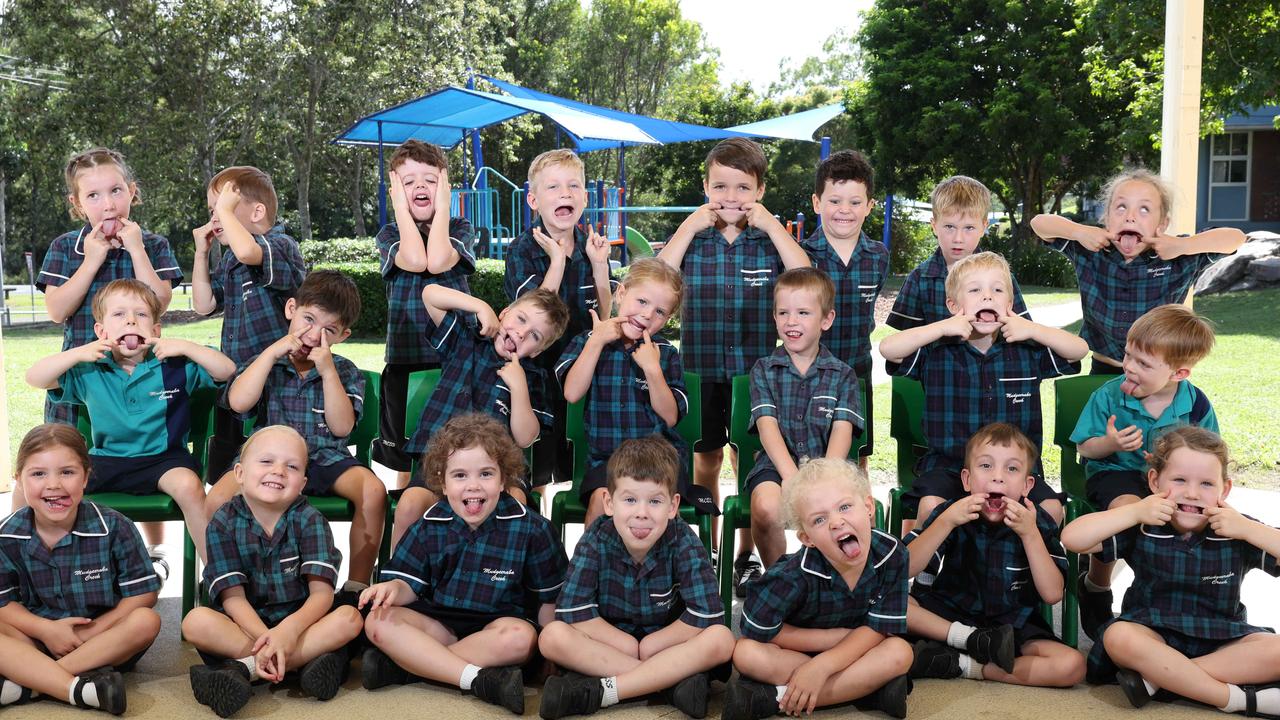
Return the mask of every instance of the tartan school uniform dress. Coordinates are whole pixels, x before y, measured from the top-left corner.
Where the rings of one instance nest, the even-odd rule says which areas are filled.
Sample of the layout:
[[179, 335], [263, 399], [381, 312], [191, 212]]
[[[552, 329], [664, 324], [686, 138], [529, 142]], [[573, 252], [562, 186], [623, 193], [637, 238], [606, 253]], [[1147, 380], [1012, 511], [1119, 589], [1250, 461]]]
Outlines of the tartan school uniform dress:
[[723, 621], [724, 611], [710, 559], [693, 530], [678, 518], [672, 521], [641, 563], [634, 562], [610, 516], [602, 516], [591, 525], [578, 541], [563, 589], [556, 604], [556, 619], [571, 624], [583, 622], [598, 617], [639, 640], [679, 620], [695, 628], [706, 628]]
[[1077, 445], [1091, 438], [1106, 436], [1109, 417], [1116, 416], [1116, 428], [1137, 427], [1142, 431], [1143, 446], [1133, 451], [1119, 451], [1102, 459], [1086, 459], [1086, 499], [1095, 509], [1106, 510], [1120, 495], [1133, 494], [1141, 498], [1151, 495], [1146, 475], [1147, 464], [1145, 453], [1154, 451], [1157, 440], [1167, 431], [1182, 425], [1192, 425], [1218, 432], [1219, 428], [1215, 412], [1207, 396], [1188, 380], [1180, 380], [1172, 401], [1158, 418], [1152, 418], [1140, 400], [1124, 393], [1120, 389], [1125, 377], [1121, 376], [1110, 380], [1094, 391], [1081, 414], [1070, 440]]
[[[831, 279], [835, 287], [836, 313], [832, 327], [823, 334], [823, 343], [835, 357], [853, 368], [857, 376], [868, 383], [864, 405], [864, 423], [871, 423], [874, 416], [872, 395], [869, 384], [873, 369], [870, 336], [875, 327], [875, 305], [889, 270], [889, 251], [883, 244], [873, 241], [863, 232], [846, 264], [819, 227], [815, 233], [801, 243], [813, 266], [825, 272]], [[873, 454], [873, 431], [867, 433], [867, 443], [858, 454], [865, 457]]]
[[[442, 357], [431, 344], [424, 343], [422, 339], [432, 337], [435, 329], [421, 297], [425, 286], [436, 284], [470, 294], [467, 277], [475, 272], [476, 259], [473, 251], [474, 230], [465, 218], [451, 218], [449, 224], [449, 242], [460, 258], [454, 266], [442, 273], [408, 272], [395, 264], [400, 244], [399, 226], [393, 222], [381, 228], [376, 240], [381, 262], [381, 272], [386, 287], [388, 307], [385, 352], [385, 366], [381, 376], [382, 402], [379, 411], [379, 439], [373, 446], [373, 459], [397, 471], [411, 470], [413, 459], [406, 451], [405, 417], [408, 377], [413, 372], [441, 367]], [[417, 225], [425, 246], [431, 223]]]
[[[797, 465], [807, 459], [825, 457], [834, 422], [843, 420], [852, 423], [855, 442], [865, 423], [861, 410], [857, 378], [852, 369], [820, 345], [817, 357], [804, 375], [799, 374], [786, 349], [780, 346], [769, 355], [757, 361], [751, 372], [751, 430], [758, 432], [758, 421], [765, 416], [775, 418], [790, 455]], [[783, 483], [768, 453], [762, 450], [757, 454], [756, 463], [745, 480], [748, 495], [763, 482]]]
[[[946, 305], [945, 283], [948, 272], [948, 267], [939, 249], [913, 269], [904, 282], [885, 324], [900, 331], [929, 324], [946, 319], [952, 315]], [[1031, 316], [1026, 306], [1016, 278], [1013, 278], [1012, 312], [1030, 320]]]
[[[949, 337], [922, 347], [899, 363], [887, 362], [888, 373], [921, 381], [925, 394], [922, 428], [929, 450], [916, 464], [917, 477], [910, 491], [902, 497], [908, 508], [917, 507], [920, 498], [931, 495], [953, 500], [966, 494], [959, 479], [964, 465], [964, 447], [970, 437], [983, 426], [993, 422], [1007, 422], [1020, 429], [1040, 449], [1043, 427], [1040, 397], [1040, 382], [1045, 379], [1078, 373], [1081, 365], [1065, 359], [1047, 347], [1034, 342], [1009, 343], [997, 334], [990, 349], [985, 354], [963, 339]], [[1038, 478], [1028, 495], [1036, 505], [1059, 496], [1043, 480], [1043, 474], [1038, 459], [1032, 472]]]
[[854, 587], [850, 587], [820, 551], [810, 546], [783, 557], [760, 578], [748, 584], [743, 606], [741, 628], [742, 637], [760, 642], [771, 642], [785, 624], [806, 628], [854, 628], [866, 626], [886, 635], [902, 635], [907, 631], [908, 559], [905, 543], [890, 535], [872, 528], [869, 554], [865, 566]]
[[[107, 251], [106, 257], [90, 285], [80, 306], [63, 324], [64, 330], [62, 351], [94, 341], [92, 299], [100, 289], [116, 279], [136, 278], [132, 258], [124, 248], [112, 248]], [[46, 254], [35, 284], [42, 293], [50, 286], [59, 287], [67, 282], [84, 261], [83, 242], [93, 229], [87, 225], [79, 230], [67, 232], [54, 239]], [[182, 282], [183, 275], [165, 237], [143, 230], [143, 243], [153, 268], [161, 280], [168, 280], [175, 288]], [[51, 399], [46, 399], [45, 421], [76, 425], [75, 409], [67, 404], [59, 405]]]
[[553, 603], [565, 580], [567, 561], [564, 549], [549, 522], [503, 491], [493, 512], [473, 531], [445, 499], [430, 507], [408, 530], [387, 566], [381, 570], [381, 581], [401, 579], [416, 593], [417, 599], [406, 607], [443, 623], [459, 639], [478, 632], [500, 617], [523, 618], [536, 626], [539, 605]]
[[[1015, 631], [1015, 654], [1026, 642], [1044, 639], [1058, 640], [1052, 628], [1037, 611], [1042, 599], [1037, 591], [1022, 541], [1015, 531], [1001, 522], [991, 523], [980, 517], [952, 530], [935, 552], [934, 560], [925, 572], [938, 568], [935, 577], [918, 576], [910, 593], [922, 607], [949, 621], [958, 621], [979, 628], [1013, 625]], [[1066, 553], [1061, 544], [1057, 524], [1045, 510], [1036, 506], [1037, 528], [1055, 566], [1065, 579], [1068, 569]], [[937, 507], [923, 525], [912, 531], [905, 540], [907, 546], [958, 500], [953, 500]]]
[[[1280, 568], [1275, 557], [1244, 541], [1220, 537], [1209, 528], [1183, 538], [1170, 526], [1139, 525], [1128, 529], [1102, 542], [1099, 557], [1104, 563], [1124, 558], [1133, 570], [1136, 578], [1125, 593], [1120, 616], [1103, 624], [1098, 632], [1103, 633], [1115, 621], [1125, 621], [1143, 625], [1158, 633], [1170, 647], [1190, 658], [1199, 657], [1213, 652], [1228, 642], [1259, 632], [1272, 633], [1272, 629], [1248, 624], [1246, 608], [1241, 601], [1241, 586], [1246, 572], [1257, 568], [1274, 577], [1280, 576]], [[1095, 643], [1089, 655], [1086, 679], [1092, 683], [1114, 682], [1116, 666], [1106, 653], [1103, 641]]]

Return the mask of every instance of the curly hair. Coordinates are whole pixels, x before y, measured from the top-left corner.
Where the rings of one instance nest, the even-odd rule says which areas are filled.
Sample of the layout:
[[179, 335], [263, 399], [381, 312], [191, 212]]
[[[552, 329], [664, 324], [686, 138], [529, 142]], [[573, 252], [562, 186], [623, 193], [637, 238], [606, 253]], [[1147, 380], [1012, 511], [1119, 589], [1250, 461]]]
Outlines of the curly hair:
[[479, 447], [497, 464], [505, 489], [517, 488], [526, 468], [523, 452], [515, 442], [507, 427], [489, 415], [478, 413], [470, 413], [453, 417], [443, 428], [432, 435], [422, 461], [423, 479], [428, 489], [439, 495], [443, 494], [444, 479], [449, 459], [456, 451]]

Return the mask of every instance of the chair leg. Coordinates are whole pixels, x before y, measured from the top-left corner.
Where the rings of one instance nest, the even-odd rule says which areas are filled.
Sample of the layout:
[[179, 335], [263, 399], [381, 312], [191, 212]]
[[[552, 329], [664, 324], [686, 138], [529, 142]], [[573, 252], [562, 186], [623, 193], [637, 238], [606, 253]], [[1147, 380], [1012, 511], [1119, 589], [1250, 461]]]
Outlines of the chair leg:
[[721, 586], [721, 596], [725, 611], [725, 622], [727, 626], [732, 627], [732, 606], [734, 598], [733, 575], [733, 565], [737, 525], [737, 506], [729, 507], [726, 502], [726, 509], [721, 518], [721, 537], [718, 570]]
[[200, 582], [197, 559], [194, 543], [183, 522], [183, 581], [181, 619], [185, 617], [194, 607], [198, 600]]
[[[388, 564], [391, 557], [391, 537], [393, 533], [394, 513], [394, 500], [388, 496], [384, 517], [384, 527], [379, 549], [378, 558], [378, 563], [380, 567], [384, 567]], [[376, 582], [378, 578], [372, 578]]]
[[709, 558], [713, 549], [712, 536], [712, 518], [710, 514], [705, 514], [699, 513], [698, 518], [699, 535], [708, 554]]

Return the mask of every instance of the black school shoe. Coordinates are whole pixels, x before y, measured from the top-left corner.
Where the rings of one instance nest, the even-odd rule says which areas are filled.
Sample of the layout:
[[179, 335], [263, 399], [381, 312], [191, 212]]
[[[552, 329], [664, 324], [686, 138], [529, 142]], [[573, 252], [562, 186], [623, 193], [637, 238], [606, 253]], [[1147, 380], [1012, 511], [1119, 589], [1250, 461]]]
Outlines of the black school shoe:
[[399, 685], [407, 684], [413, 681], [413, 676], [397, 664], [381, 650], [375, 647], [370, 647], [363, 653], [361, 665], [362, 675], [362, 686], [367, 690], [371, 690], [394, 684]]
[[1010, 625], [1003, 625], [998, 627], [977, 629], [969, 637], [966, 643], [966, 651], [974, 661], [984, 664], [990, 662], [995, 664], [1007, 673], [1012, 673], [1017, 650], [1014, 646], [1014, 628]]
[[194, 665], [190, 667], [189, 674], [192, 691], [198, 703], [208, 706], [220, 717], [225, 718], [229, 717], [243, 707], [251, 697], [252, 690], [248, 668], [236, 661], [229, 661], [218, 665]]
[[1136, 672], [1129, 669], [1121, 668], [1116, 671], [1116, 681], [1133, 707], [1141, 708], [1148, 704], [1152, 698], [1151, 694], [1147, 691], [1142, 677]]
[[473, 681], [471, 691], [476, 697], [491, 704], [503, 707], [517, 715], [523, 715], [525, 705], [523, 675], [519, 666], [503, 666], [482, 668]]
[[1088, 637], [1096, 642], [1100, 642], [1098, 632], [1101, 625], [1114, 618], [1112, 611], [1114, 597], [1111, 590], [1099, 591], [1088, 590], [1085, 585], [1087, 570], [1081, 572], [1077, 579], [1077, 595], [1081, 628]]
[[751, 554], [743, 554], [733, 561], [733, 576], [734, 596], [739, 599], [744, 599], [746, 594], [746, 586], [752, 581], [762, 576], [763, 570], [761, 563]]
[[910, 678], [925, 679], [923, 678], [951, 679], [959, 677], [961, 673], [959, 665], [960, 652], [956, 649], [935, 641], [919, 640], [913, 646], [914, 659], [908, 674]]
[[557, 720], [568, 715], [593, 713], [600, 709], [603, 696], [603, 689], [599, 678], [588, 677], [575, 674], [548, 677], [544, 685], [538, 714], [545, 720]]
[[304, 693], [322, 701], [326, 701], [334, 697], [347, 675], [349, 660], [345, 647], [335, 651], [324, 653], [314, 658], [303, 666], [299, 674], [299, 684]]
[[92, 683], [97, 694], [98, 704], [96, 708], [114, 715], [121, 715], [126, 711], [127, 703], [124, 681], [122, 675], [116, 671], [102, 672], [95, 671], [89, 674], [81, 675], [72, 691], [72, 702], [79, 707], [92, 707], [83, 700], [83, 693], [86, 686]]
[[666, 702], [690, 717], [700, 720], [707, 715], [710, 680], [708, 672], [700, 672], [684, 679], [661, 693], [662, 699]]
[[776, 715], [780, 710], [777, 700], [777, 687], [739, 676], [729, 682], [721, 715], [721, 720], [759, 720]]
[[[1280, 682], [1260, 685], [1245, 685], [1241, 687], [1246, 696], [1246, 709], [1241, 713], [1248, 717], [1256, 717], [1278, 719], [1280, 715], [1259, 712], [1257, 709], [1257, 702], [1256, 693], [1261, 690], [1280, 688]], [[1158, 694], [1164, 691], [1162, 689]]]
[[885, 713], [894, 718], [905, 718], [907, 710], [907, 699], [912, 689], [912, 682], [908, 675], [904, 674], [893, 678], [883, 686], [872, 693], [854, 702], [855, 707], [862, 710], [878, 710]]

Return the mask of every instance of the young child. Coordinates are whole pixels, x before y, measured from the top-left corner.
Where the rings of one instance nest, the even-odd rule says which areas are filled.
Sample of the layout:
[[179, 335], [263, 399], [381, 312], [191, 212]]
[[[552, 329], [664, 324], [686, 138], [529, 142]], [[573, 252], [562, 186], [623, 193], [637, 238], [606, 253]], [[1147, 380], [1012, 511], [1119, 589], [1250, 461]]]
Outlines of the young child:
[[1081, 292], [1084, 317], [1081, 335], [1093, 350], [1092, 374], [1120, 374], [1128, 328], [1142, 315], [1159, 305], [1183, 302], [1200, 273], [1223, 256], [1234, 253], [1247, 238], [1236, 228], [1216, 228], [1188, 237], [1175, 237], [1165, 234], [1170, 220], [1171, 191], [1164, 179], [1144, 169], [1130, 169], [1111, 178], [1103, 192], [1106, 207], [1103, 228], [1079, 224], [1060, 216], [1046, 214], [1033, 217], [1032, 228], [1046, 243], [1072, 260]]
[[567, 580], [556, 604], [555, 621], [545, 627], [538, 642], [543, 655], [568, 673], [546, 679], [539, 714], [546, 720], [577, 714], [588, 714], [621, 701], [661, 692], [664, 700], [695, 719], [706, 716], [710, 671], [731, 660], [734, 640], [727, 626], [710, 559], [692, 529], [677, 518], [679, 498], [676, 488], [679, 457], [668, 441], [654, 436], [624, 441], [608, 460], [607, 516], [598, 518], [578, 541]]
[[906, 631], [908, 579], [906, 547], [896, 538], [873, 528], [874, 503], [865, 474], [844, 459], [819, 458], [804, 464], [785, 486], [782, 503], [789, 527], [796, 530], [804, 550], [784, 557], [749, 587], [743, 607], [742, 637], [736, 644], [733, 660], [741, 676], [729, 684], [722, 716], [723, 720], [756, 720], [782, 712], [794, 715], [853, 700], [903, 719], [911, 684], [906, 674], [912, 663], [911, 647], [898, 636]]
[[[159, 299], [161, 310], [167, 307], [173, 288], [180, 284], [183, 276], [167, 240], [163, 237], [144, 230], [129, 218], [132, 206], [141, 203], [141, 194], [133, 173], [119, 152], [99, 146], [72, 156], [65, 169], [65, 181], [72, 220], [84, 220], [86, 226], [56, 237], [51, 244], [36, 279], [36, 287], [45, 294], [46, 312], [52, 322], [64, 325], [62, 350], [66, 351], [95, 340], [91, 301], [103, 287], [115, 279], [136, 278], [151, 288]], [[76, 425], [74, 406], [46, 401], [45, 421]]]
[[1202, 428], [1180, 427], [1164, 435], [1156, 445], [1147, 475], [1151, 494], [1139, 502], [1083, 516], [1063, 530], [1064, 545], [1073, 552], [1100, 554], [1108, 562], [1124, 557], [1136, 574], [1125, 596], [1120, 617], [1105, 624], [1089, 658], [1089, 681], [1105, 682], [1114, 677], [1134, 707], [1142, 707], [1160, 689], [1234, 713], [1272, 717], [1280, 716], [1280, 673], [1274, 661], [1280, 642], [1270, 629], [1248, 625], [1240, 594], [1245, 574], [1254, 567], [1279, 576], [1280, 532], [1240, 513], [1225, 502], [1231, 486], [1228, 449], [1217, 434]]
[[38, 692], [80, 707], [93, 707], [119, 716], [126, 711], [126, 692], [121, 672], [131, 670], [159, 634], [160, 617], [153, 609], [162, 583], [153, 571], [140, 536], [132, 522], [113, 509], [82, 501], [91, 464], [83, 439], [74, 428], [61, 424], [44, 424], [29, 431], [18, 448], [15, 464], [16, 494], [25, 495], [28, 504], [0, 522], [0, 677], [0, 707], [26, 702]]
[[[594, 328], [575, 337], [561, 355], [555, 370], [567, 402], [577, 402], [585, 396], [584, 418], [587, 446], [588, 456], [586, 474], [578, 489], [587, 514], [584, 524], [588, 526], [604, 513], [606, 486], [606, 462], [624, 440], [656, 434], [666, 438], [681, 456], [681, 487], [687, 491], [689, 480], [684, 461], [689, 450], [674, 427], [689, 410], [679, 351], [661, 334], [667, 320], [679, 310], [685, 284], [678, 270], [653, 257], [635, 261], [615, 295], [617, 316], [602, 320], [592, 312]], [[700, 511], [715, 512], [709, 496], [702, 495], [704, 502], [694, 504]]]
[[[895, 329], [905, 330], [947, 319], [951, 314], [947, 301], [946, 279], [950, 270], [961, 260], [973, 254], [989, 226], [988, 217], [991, 207], [991, 192], [980, 182], [970, 177], [958, 175], [948, 178], [935, 186], [931, 194], [932, 215], [931, 226], [940, 246], [931, 256], [912, 270], [902, 285], [886, 323]], [[1011, 280], [1012, 313], [1031, 320], [1015, 278]]]
[[424, 472], [432, 491], [445, 497], [412, 526], [382, 574], [383, 580], [360, 594], [360, 608], [369, 607], [366, 631], [373, 646], [362, 656], [363, 685], [367, 690], [423, 678], [452, 685], [519, 715], [524, 711], [524, 689], [521, 668], [537, 647], [537, 626], [551, 621], [556, 594], [563, 584], [568, 560], [550, 522], [504, 492], [517, 484], [524, 470], [523, 456], [504, 424], [486, 415], [474, 413], [455, 417], [433, 436], [424, 461]]
[[[221, 350], [239, 367], [251, 362], [289, 328], [283, 306], [304, 279], [305, 266], [297, 243], [284, 232], [283, 225], [277, 225], [277, 196], [270, 176], [255, 167], [237, 166], [224, 169], [211, 179], [206, 191], [210, 222], [193, 230], [195, 250], [192, 280], [192, 308], [206, 317], [222, 310]], [[213, 436], [209, 440], [206, 478], [213, 483], [229, 469], [243, 441], [243, 422], [221, 404], [215, 407]], [[210, 272], [210, 251], [215, 244], [223, 248], [216, 269]]]
[[967, 678], [1043, 687], [1071, 687], [1084, 678], [1085, 657], [1060, 641], [1038, 611], [1039, 602], [1056, 603], [1063, 597], [1067, 560], [1058, 537], [1058, 522], [1031, 502], [1028, 491], [1037, 482], [1031, 471], [1039, 457], [1039, 450], [1020, 430], [1007, 423], [994, 423], [981, 428], [967, 443], [962, 481], [968, 495], [937, 507], [920, 527], [907, 536], [911, 577], [918, 577], [933, 560], [941, 566], [931, 584], [915, 583], [906, 615], [911, 634], [927, 639], [916, 642], [912, 678]]
[[[920, 380], [925, 392], [923, 431], [930, 449], [917, 465], [918, 476], [902, 501], [908, 510], [919, 507], [914, 517], [927, 519], [937, 505], [965, 494], [961, 481], [965, 443], [981, 427], [991, 422], [1008, 422], [1021, 430], [1037, 448], [1042, 434], [1040, 380], [1079, 372], [1079, 361], [1089, 350], [1083, 339], [1062, 330], [1040, 325], [1014, 313], [1010, 288], [1014, 287], [1007, 262], [1000, 255], [985, 251], [958, 261], [946, 277], [947, 306], [952, 317], [894, 334], [879, 344], [890, 373]], [[1060, 521], [1063, 511], [1058, 495], [1043, 481], [1037, 457], [1031, 472], [1039, 479], [1030, 488], [1030, 499]]]
[[244, 706], [252, 694], [251, 683], [259, 678], [278, 684], [289, 669], [300, 668], [299, 679], [303, 692], [322, 701], [333, 698], [346, 675], [348, 659], [345, 645], [360, 633], [363, 620], [353, 606], [334, 606], [334, 588], [342, 560], [327, 522], [302, 496], [308, 454], [305, 440], [291, 427], [276, 425], [257, 430], [243, 446], [233, 472], [242, 492], [217, 510], [208, 527], [209, 562], [202, 577], [214, 606], [194, 608], [182, 621], [183, 637], [194, 645], [206, 664], [191, 666], [189, 676], [195, 699], [225, 719]]
[[[682, 354], [688, 369], [701, 377], [701, 437], [694, 447], [694, 482], [709, 492], [715, 505], [719, 506], [719, 476], [723, 463], [723, 448], [728, 442], [733, 377], [748, 374], [757, 360], [773, 351], [777, 339], [771, 323], [773, 284], [785, 269], [809, 266], [808, 256], [761, 202], [765, 189], [766, 158], [759, 145], [745, 138], [731, 138], [716, 145], [706, 157], [703, 186], [708, 201], [685, 219], [657, 257], [683, 272], [687, 287], [687, 304], [682, 323]], [[761, 567], [753, 558], [750, 532], [744, 529], [739, 533], [739, 556], [734, 562], [734, 584], [760, 576]]]
[[[766, 569], [786, 552], [782, 504], [783, 490], [805, 459], [823, 457], [842, 459], [848, 456], [855, 436], [860, 433], [865, 421], [860, 406], [858, 378], [850, 367], [835, 357], [820, 342], [836, 317], [834, 286], [828, 275], [813, 267], [785, 271], [774, 287], [774, 320], [781, 345], [772, 353], [756, 362], [751, 373], [751, 422], [764, 449], [746, 480], [751, 516], [751, 534]], [[742, 598], [744, 588], [738, 587], [735, 593]]]
[[406, 487], [414, 456], [406, 451], [406, 420], [407, 384], [410, 373], [441, 367], [444, 359], [431, 344], [423, 343], [423, 337], [431, 337], [437, 325], [424, 310], [422, 299], [424, 287], [435, 283], [469, 294], [467, 276], [475, 271], [472, 225], [464, 218], [450, 216], [451, 193], [445, 154], [439, 147], [410, 139], [398, 147], [389, 160], [389, 189], [395, 220], [379, 230], [377, 240], [387, 292], [388, 312], [384, 369], [381, 376], [380, 439], [373, 446], [373, 459], [399, 472], [398, 487]]
[[[355, 506], [349, 534], [351, 558], [348, 579], [339, 592], [339, 599], [354, 602], [354, 595], [368, 587], [385, 523], [386, 488], [370, 469], [350, 455], [347, 439], [362, 417], [365, 382], [362, 372], [350, 361], [332, 352], [331, 347], [347, 339], [360, 314], [361, 300], [354, 281], [337, 271], [320, 270], [310, 273], [285, 307], [289, 330], [249, 364], [241, 367], [225, 392], [226, 404], [244, 420], [255, 416], [266, 425], [286, 425], [300, 431], [308, 444], [307, 481], [302, 494], [343, 497]], [[234, 473], [227, 473], [210, 490], [206, 504], [210, 516], [241, 489]]]
[[[889, 269], [889, 251], [884, 245], [869, 238], [863, 230], [863, 223], [874, 207], [874, 172], [866, 158], [856, 151], [842, 150], [831, 155], [818, 166], [812, 205], [821, 222], [814, 234], [801, 243], [813, 265], [830, 276], [835, 286], [835, 297], [839, 307], [830, 330], [824, 334], [824, 346], [840, 361], [852, 367], [857, 377], [868, 383], [872, 373], [871, 343], [869, 337], [875, 326], [874, 309]], [[868, 442], [859, 452], [861, 468], [866, 471], [866, 458], [872, 454], [874, 433], [870, 424], [873, 420], [872, 393], [868, 388], [863, 405], [863, 416]]]
[[[529, 168], [527, 202], [537, 216], [532, 226], [512, 242], [507, 250], [504, 291], [511, 302], [534, 289], [542, 288], [557, 294], [570, 310], [566, 336], [574, 337], [593, 326], [591, 310], [603, 315], [612, 306], [612, 279], [609, 264], [610, 244], [589, 225], [585, 232], [577, 226], [586, 204], [584, 169], [581, 159], [569, 149], [558, 149], [542, 153], [534, 159]], [[540, 487], [555, 479], [568, 480], [571, 470], [571, 456], [566, 439], [564, 403], [559, 393], [547, 388], [555, 424], [535, 450], [533, 487]], [[562, 340], [552, 345], [539, 363], [549, 379], [566, 341]]]
[[[1092, 394], [1071, 436], [1080, 455], [1086, 459], [1086, 499], [1096, 509], [1111, 509], [1138, 502], [1151, 493], [1145, 475], [1147, 453], [1154, 451], [1157, 438], [1168, 429], [1188, 423], [1218, 432], [1216, 415], [1208, 397], [1188, 380], [1192, 368], [1210, 352], [1215, 340], [1212, 326], [1184, 305], [1172, 304], [1157, 307], [1135, 321], [1129, 330], [1124, 357], [1124, 375], [1111, 379]], [[1113, 564], [1093, 558], [1078, 580], [1082, 630], [1096, 641], [1098, 627], [1112, 616], [1112, 595], [1110, 587]]]
[[187, 527], [200, 557], [205, 558], [205, 493], [196, 462], [187, 447], [190, 427], [190, 397], [196, 390], [228, 379], [236, 370], [233, 362], [216, 350], [177, 338], [160, 338], [162, 303], [150, 287], [139, 280], [123, 279], [111, 281], [94, 296], [92, 308], [96, 341], [52, 355], [30, 367], [25, 377], [30, 385], [49, 390], [54, 401], [84, 404], [93, 420], [93, 465], [86, 492], [164, 493], [170, 495], [181, 509]]
[[[440, 284], [429, 284], [423, 290], [422, 301], [435, 328], [429, 340], [443, 362], [440, 381], [424, 407], [417, 429], [405, 449], [419, 455], [427, 449], [431, 437], [456, 415], [472, 412], [486, 413], [504, 424], [519, 447], [527, 447], [553, 427], [554, 417], [545, 393], [546, 383], [543, 371], [533, 360], [555, 343], [568, 323], [569, 310], [554, 292], [540, 288], [522, 295], [497, 315], [483, 300]], [[397, 546], [405, 531], [439, 500], [423, 476], [413, 478], [397, 502], [392, 541]], [[529, 500], [522, 477], [508, 491], [521, 502]]]

